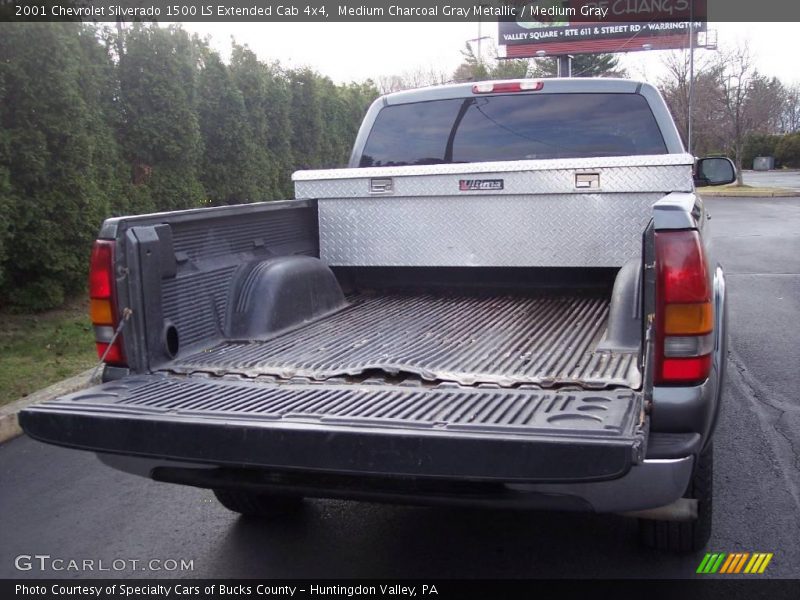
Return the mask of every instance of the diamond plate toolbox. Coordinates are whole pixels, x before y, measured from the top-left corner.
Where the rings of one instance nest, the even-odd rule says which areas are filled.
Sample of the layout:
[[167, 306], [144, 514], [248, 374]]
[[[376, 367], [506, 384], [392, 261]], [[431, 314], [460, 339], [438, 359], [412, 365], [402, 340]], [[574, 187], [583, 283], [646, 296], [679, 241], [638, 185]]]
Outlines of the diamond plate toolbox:
[[[640, 254], [641, 236], [651, 217], [651, 206], [668, 192], [693, 192], [691, 155], [660, 155], [654, 156], [567, 159], [471, 164], [438, 165], [297, 172], [294, 176], [297, 198], [318, 198], [321, 258], [332, 266], [465, 266], [514, 267], [518, 266], [617, 267]], [[382, 186], [372, 185], [378, 179]]]

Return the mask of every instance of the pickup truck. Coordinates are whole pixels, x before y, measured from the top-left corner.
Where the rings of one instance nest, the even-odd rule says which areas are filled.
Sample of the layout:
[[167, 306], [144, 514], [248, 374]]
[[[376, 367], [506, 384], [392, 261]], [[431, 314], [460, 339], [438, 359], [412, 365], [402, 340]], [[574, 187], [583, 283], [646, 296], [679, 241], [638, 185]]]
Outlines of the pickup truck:
[[295, 199], [106, 219], [90, 256], [90, 312], [103, 369], [102, 384], [28, 408], [19, 415], [22, 428], [39, 441], [96, 452], [104, 464], [156, 480], [212, 489], [223, 506], [247, 516], [275, 516], [300, 507], [305, 496], [390, 502], [621, 513], [639, 518], [642, 542], [655, 548], [683, 552], [698, 550], [710, 539], [712, 513], [712, 436], [719, 411], [726, 352], [726, 297], [724, 272], [711, 255], [708, 214], [695, 187], [731, 182], [734, 166], [727, 158], [694, 159], [685, 149], [660, 92], [646, 83], [617, 79], [545, 79], [459, 84], [388, 94], [374, 102], [362, 122], [348, 168], [295, 172]]

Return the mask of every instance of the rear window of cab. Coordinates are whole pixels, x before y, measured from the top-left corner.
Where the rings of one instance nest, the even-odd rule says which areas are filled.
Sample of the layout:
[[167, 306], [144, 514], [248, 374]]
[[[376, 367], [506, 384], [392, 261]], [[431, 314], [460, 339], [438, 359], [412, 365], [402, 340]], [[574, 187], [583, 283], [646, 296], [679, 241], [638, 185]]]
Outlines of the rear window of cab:
[[667, 154], [667, 148], [647, 100], [639, 94], [604, 93], [568, 93], [564, 94], [517, 94], [484, 96], [420, 102], [386, 106], [379, 113], [372, 127], [359, 163], [360, 167], [416, 165], [613, 156]]

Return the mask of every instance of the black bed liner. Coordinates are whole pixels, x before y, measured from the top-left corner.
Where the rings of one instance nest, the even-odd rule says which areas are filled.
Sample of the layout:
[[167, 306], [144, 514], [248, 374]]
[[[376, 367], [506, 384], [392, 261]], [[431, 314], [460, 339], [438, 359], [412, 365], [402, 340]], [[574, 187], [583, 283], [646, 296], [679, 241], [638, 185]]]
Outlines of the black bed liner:
[[157, 375], [144, 375], [106, 384], [25, 409], [19, 418], [27, 434], [46, 442], [90, 450], [232, 466], [360, 474], [394, 475], [512, 481], [585, 481], [617, 478], [643, 459], [644, 433], [641, 421], [641, 395], [631, 391], [556, 391], [445, 386], [329, 383], [284, 383]]
[[523, 384], [542, 386], [575, 385], [593, 389], [618, 386], [637, 390], [641, 383], [636, 353], [607, 352], [596, 349], [606, 331], [610, 301], [609, 296], [496, 294], [492, 295], [391, 293], [351, 295], [346, 308], [265, 340], [227, 341], [172, 362], [163, 369], [171, 373], [188, 374], [202, 372], [218, 375], [236, 374], [251, 377], [270, 375], [288, 379], [298, 376], [319, 380], [377, 370], [392, 373], [411, 373], [432, 381], [450, 381], [465, 385], [488, 383], [508, 387]]

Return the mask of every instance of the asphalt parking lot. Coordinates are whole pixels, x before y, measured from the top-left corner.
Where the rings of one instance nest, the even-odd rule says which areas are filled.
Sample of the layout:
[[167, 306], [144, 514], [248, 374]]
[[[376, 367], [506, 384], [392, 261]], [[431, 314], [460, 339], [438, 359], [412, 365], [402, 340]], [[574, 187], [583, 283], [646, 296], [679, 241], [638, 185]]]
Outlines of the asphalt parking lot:
[[758, 187], [778, 187], [800, 191], [800, 171], [796, 170], [788, 171], [781, 170], [779, 171], [743, 171], [743, 182], [747, 185]]
[[[702, 555], [684, 556], [664, 555], [637, 547], [637, 523], [619, 516], [548, 513], [526, 513], [406, 507], [337, 501], [308, 501], [303, 513], [274, 522], [249, 522], [222, 508], [208, 491], [162, 484], [120, 473], [102, 465], [92, 454], [52, 447], [22, 437], [0, 446], [0, 577], [114, 576], [114, 572], [17, 571], [14, 558], [22, 554], [47, 554], [54, 558], [81, 560], [192, 560], [193, 570], [143, 572], [127, 567], [116, 575], [160, 577], [177, 576], [251, 578], [359, 577], [686, 577], [693, 576]], [[715, 527], [708, 551], [774, 552], [774, 557], [764, 577], [800, 577], [800, 277], [800, 202], [800, 198], [709, 198], [715, 250], [726, 271], [730, 300], [730, 348], [727, 389], [715, 444]]]

